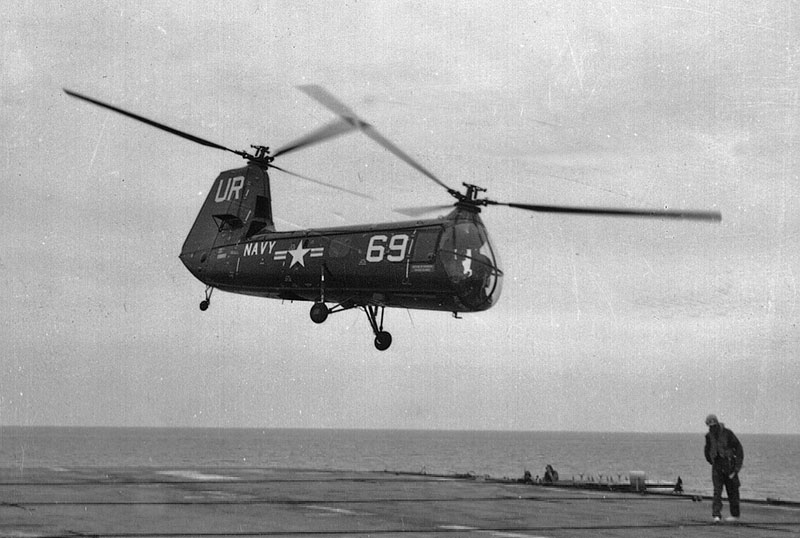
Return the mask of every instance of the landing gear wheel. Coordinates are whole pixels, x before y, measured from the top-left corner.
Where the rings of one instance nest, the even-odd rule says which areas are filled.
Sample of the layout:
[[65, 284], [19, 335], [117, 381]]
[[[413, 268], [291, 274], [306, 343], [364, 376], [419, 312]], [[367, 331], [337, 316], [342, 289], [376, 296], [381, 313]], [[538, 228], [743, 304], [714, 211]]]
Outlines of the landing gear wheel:
[[205, 299], [199, 303], [199, 307], [201, 311], [205, 311], [209, 308], [210, 304], [210, 299], [214, 289], [212, 286], [208, 285], [207, 284], [205, 292]]
[[316, 303], [311, 307], [310, 314], [311, 320], [315, 323], [320, 324], [324, 322], [327, 318], [330, 312], [328, 308], [325, 303]]
[[389, 348], [392, 342], [392, 337], [390, 333], [385, 331], [381, 331], [376, 334], [374, 342], [376, 349], [383, 351]]
[[[374, 334], [375, 334], [374, 345], [379, 351], [383, 351], [389, 348], [392, 342], [392, 338], [390, 333], [383, 330], [383, 314], [386, 306], [378, 305], [363, 305], [362, 308], [366, 314]], [[380, 308], [380, 322], [378, 319], [378, 312]]]

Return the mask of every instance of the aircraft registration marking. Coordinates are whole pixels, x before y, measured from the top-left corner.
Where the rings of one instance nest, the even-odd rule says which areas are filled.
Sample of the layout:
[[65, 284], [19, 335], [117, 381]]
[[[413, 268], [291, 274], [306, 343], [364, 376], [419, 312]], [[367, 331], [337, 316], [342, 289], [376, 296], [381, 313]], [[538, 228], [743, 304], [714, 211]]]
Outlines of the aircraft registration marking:
[[306, 256], [313, 258], [322, 257], [324, 254], [324, 247], [305, 247], [302, 239], [294, 248], [276, 250], [277, 241], [269, 241], [253, 242], [245, 244], [242, 255], [245, 257], [271, 255], [274, 261], [284, 261], [291, 258], [290, 268], [298, 264], [305, 267]]
[[237, 176], [235, 177], [221, 178], [217, 186], [217, 191], [215, 197], [215, 201], [218, 202], [232, 201], [234, 199], [240, 199], [240, 192], [244, 186], [245, 178], [244, 176]]
[[264, 241], [258, 242], [248, 243], [244, 245], [244, 249], [243, 256], [263, 255], [266, 253], [272, 254], [276, 245], [277, 241]]
[[406, 234], [397, 234], [390, 237], [382, 234], [371, 236], [367, 249], [365, 258], [367, 262], [375, 263], [386, 260], [390, 262], [401, 262], [405, 259], [410, 243], [410, 237]]

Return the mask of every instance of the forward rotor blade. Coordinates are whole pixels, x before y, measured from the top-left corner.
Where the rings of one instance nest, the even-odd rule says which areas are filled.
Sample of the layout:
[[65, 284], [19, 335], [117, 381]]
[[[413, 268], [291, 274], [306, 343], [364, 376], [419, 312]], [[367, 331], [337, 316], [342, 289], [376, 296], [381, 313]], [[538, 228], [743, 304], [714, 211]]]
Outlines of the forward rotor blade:
[[102, 102], [81, 94], [66, 89], [62, 89], [65, 93], [71, 96], [118, 113], [170, 133], [204, 146], [227, 151], [243, 157], [248, 158], [249, 156], [246, 152], [234, 150], [221, 145], [176, 129], [141, 116], [109, 104]]
[[380, 145], [424, 175], [452, 193], [456, 192], [395, 145], [377, 132], [375, 128], [360, 118], [348, 107], [322, 87], [315, 85], [303, 85], [297, 87], [302, 91], [355, 127], [358, 128]]
[[278, 149], [272, 156], [275, 157], [307, 147], [344, 134], [357, 128], [353, 124], [343, 119], [339, 119], [327, 124], [320, 128], [300, 138], [293, 141]]
[[374, 200], [374, 198], [370, 196], [354, 191], [350, 190], [324, 182], [287, 170], [277, 166], [271, 163], [269, 166], [280, 171], [298, 178], [334, 189], [351, 194], [358, 196], [365, 199]]
[[610, 216], [656, 218], [684, 220], [721, 221], [721, 213], [717, 211], [673, 210], [641, 209], [606, 208], [577, 207], [508, 203], [504, 203], [487, 200], [487, 205], [504, 205], [509, 207], [523, 209], [536, 212]]
[[357, 122], [362, 122], [353, 111], [325, 89], [319, 85], [300, 85], [297, 88], [342, 118], [355, 120]]
[[448, 205], [422, 206], [403, 208], [396, 208], [392, 211], [411, 217], [417, 217], [447, 209], [453, 209], [453, 204]]

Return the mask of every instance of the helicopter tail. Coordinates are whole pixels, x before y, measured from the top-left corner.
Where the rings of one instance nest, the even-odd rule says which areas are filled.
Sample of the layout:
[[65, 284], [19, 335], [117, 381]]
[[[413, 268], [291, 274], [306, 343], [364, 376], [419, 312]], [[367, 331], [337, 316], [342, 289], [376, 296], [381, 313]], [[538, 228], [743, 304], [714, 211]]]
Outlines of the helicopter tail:
[[216, 179], [184, 243], [180, 257], [187, 266], [198, 263], [202, 265], [212, 249], [236, 244], [257, 234], [275, 230], [272, 215], [269, 177], [260, 166], [250, 165], [246, 167], [222, 172]]

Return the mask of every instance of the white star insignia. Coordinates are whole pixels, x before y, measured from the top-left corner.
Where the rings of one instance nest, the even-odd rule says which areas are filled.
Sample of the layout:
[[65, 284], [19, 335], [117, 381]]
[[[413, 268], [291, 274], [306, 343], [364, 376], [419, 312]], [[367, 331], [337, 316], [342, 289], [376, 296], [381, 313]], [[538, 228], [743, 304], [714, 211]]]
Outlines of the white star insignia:
[[292, 249], [282, 250], [276, 250], [274, 256], [274, 260], [279, 261], [286, 261], [290, 255], [291, 257], [290, 268], [297, 264], [305, 268], [305, 258], [307, 254], [312, 258], [324, 256], [324, 247], [303, 247], [303, 241], [301, 240], [297, 246]]
[[292, 260], [290, 264], [290, 268], [294, 266], [297, 263], [304, 267], [305, 267], [304, 259], [306, 254], [313, 249], [305, 248], [304, 249], [302, 239], [298, 244], [296, 248], [291, 250], [285, 251], [292, 256]]

